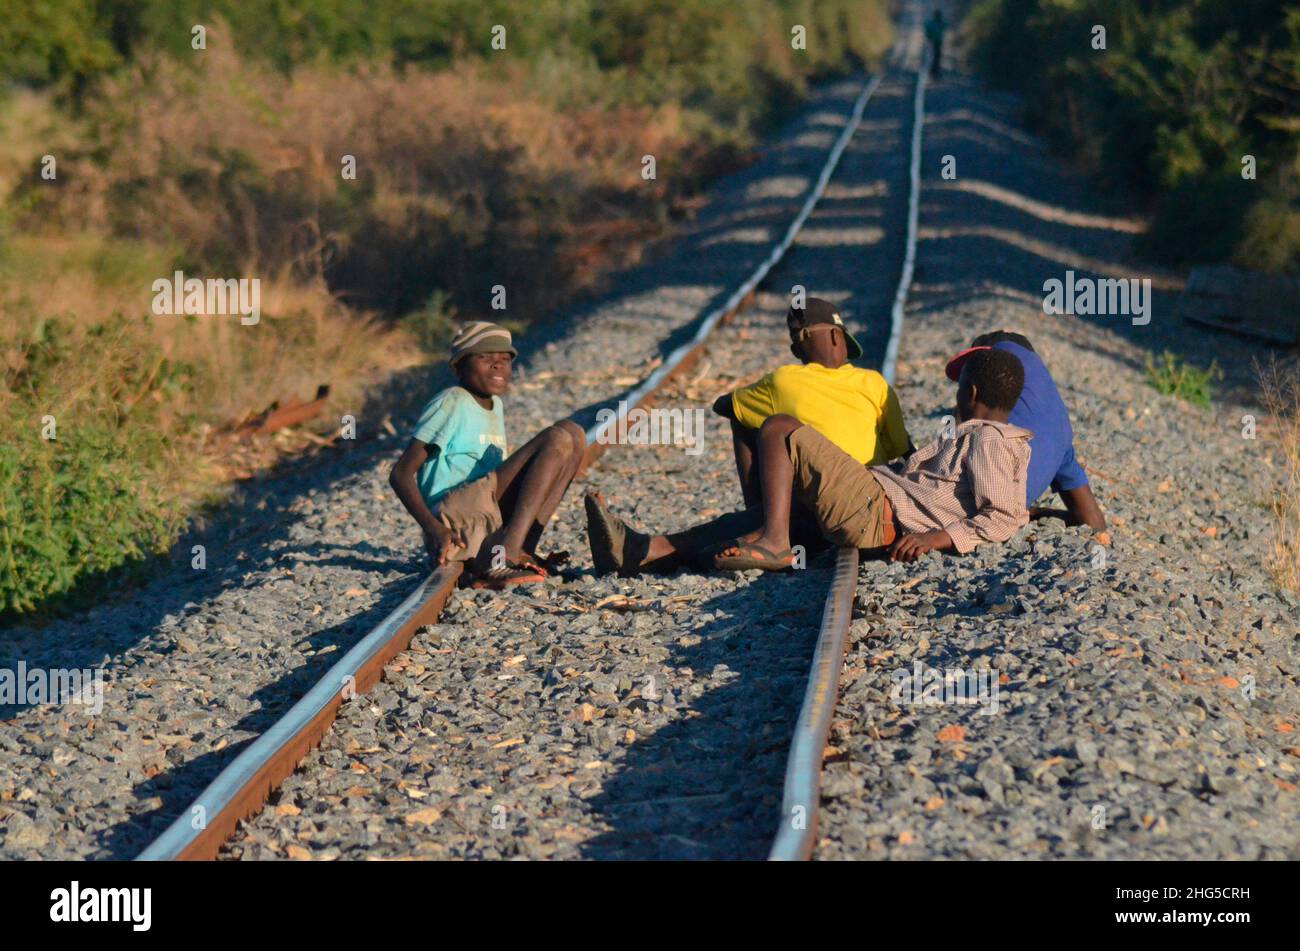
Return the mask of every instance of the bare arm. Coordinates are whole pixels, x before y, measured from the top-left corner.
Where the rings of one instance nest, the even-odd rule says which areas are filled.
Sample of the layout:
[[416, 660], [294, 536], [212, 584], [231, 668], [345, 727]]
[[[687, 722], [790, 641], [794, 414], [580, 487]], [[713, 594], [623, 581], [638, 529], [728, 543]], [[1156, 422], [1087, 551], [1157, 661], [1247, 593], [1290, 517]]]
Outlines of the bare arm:
[[1085, 485], [1075, 489], [1063, 491], [1061, 497], [1065, 504], [1068, 514], [1066, 522], [1071, 525], [1086, 524], [1099, 533], [1106, 530], [1105, 518], [1093, 495], [1089, 486]]
[[426, 549], [437, 566], [445, 563], [446, 550], [451, 541], [449, 532], [433, 514], [425, 502], [417, 484], [417, 475], [420, 469], [431, 456], [437, 452], [437, 447], [413, 438], [390, 472], [389, 483], [399, 500], [420, 526], [425, 536]]
[[910, 457], [916, 448], [906, 428], [900, 402], [894, 387], [887, 387], [885, 405], [878, 424], [879, 438], [886, 449], [887, 459], [904, 458]]
[[1060, 495], [1066, 509], [1044, 508], [1031, 508], [1031, 518], [1035, 520], [1045, 518], [1061, 518], [1068, 525], [1074, 526], [1084, 524], [1089, 526], [1096, 532], [1106, 531], [1106, 521], [1088, 485], [1074, 489], [1062, 491]]
[[732, 401], [732, 396], [729, 392], [718, 397], [715, 401], [712, 407], [713, 412], [718, 415], [731, 420], [735, 420], [734, 408]]
[[888, 550], [890, 561], [912, 561], [929, 551], [948, 551], [954, 547], [954, 542], [948, 532], [943, 529], [929, 532], [906, 534], [898, 537]]

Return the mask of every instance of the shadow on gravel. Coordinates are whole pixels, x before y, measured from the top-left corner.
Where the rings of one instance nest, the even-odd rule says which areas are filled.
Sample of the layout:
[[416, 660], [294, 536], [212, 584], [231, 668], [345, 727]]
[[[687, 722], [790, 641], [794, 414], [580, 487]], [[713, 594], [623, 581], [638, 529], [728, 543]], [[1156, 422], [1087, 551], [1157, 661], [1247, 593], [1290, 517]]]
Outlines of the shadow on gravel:
[[[1215, 401], [1224, 395], [1249, 403], [1258, 399], [1252, 358], [1266, 358], [1272, 348], [1239, 337], [1192, 327], [1181, 322], [1179, 278], [1138, 263], [1131, 227], [1143, 210], [1125, 197], [1099, 193], [1018, 128], [1020, 110], [1013, 96], [992, 93], [968, 78], [950, 75], [927, 93], [927, 122], [923, 141], [920, 254], [926, 263], [916, 271], [917, 293], [927, 308], [963, 299], [998, 296], [1042, 306], [1045, 280], [1066, 280], [1067, 269], [1080, 278], [1153, 278], [1148, 324], [1133, 324], [1134, 314], [1062, 317], [1102, 328], [1154, 356], [1168, 349], [1203, 367], [1215, 360], [1226, 375]], [[1142, 373], [1145, 360], [1118, 346], [1106, 355]], [[946, 182], [939, 177], [945, 155], [955, 158], [956, 180]], [[1096, 350], [1094, 334], [1070, 336], [1069, 346]], [[971, 336], [996, 327], [971, 328]]]
[[[376, 603], [367, 610], [339, 624], [313, 632], [304, 638], [316, 653], [289, 675], [260, 689], [238, 704], [247, 712], [227, 729], [227, 733], [250, 733], [255, 735], [219, 750], [202, 754], [170, 770], [139, 783], [133, 790], [139, 802], [147, 802], [157, 796], [162, 804], [108, 829], [101, 835], [99, 844], [111, 859], [131, 859], [182, 814], [209, 782], [252, 742], [289, 710], [351, 646], [399, 605], [419, 581], [419, 574], [413, 574], [383, 586]], [[200, 734], [193, 737], [197, 743], [206, 739]]]
[[[679, 644], [667, 662], [669, 686], [706, 682], [705, 692], [686, 706], [672, 723], [630, 745], [617, 771], [589, 803], [595, 816], [614, 829], [582, 844], [582, 855], [590, 859], [764, 859], [778, 824], [786, 757], [800, 708], [830, 574], [830, 557], [824, 554], [811, 562], [807, 574], [760, 576], [751, 584], [700, 603], [698, 611], [716, 617], [696, 632], [700, 640]], [[683, 671], [693, 671], [693, 682]]]

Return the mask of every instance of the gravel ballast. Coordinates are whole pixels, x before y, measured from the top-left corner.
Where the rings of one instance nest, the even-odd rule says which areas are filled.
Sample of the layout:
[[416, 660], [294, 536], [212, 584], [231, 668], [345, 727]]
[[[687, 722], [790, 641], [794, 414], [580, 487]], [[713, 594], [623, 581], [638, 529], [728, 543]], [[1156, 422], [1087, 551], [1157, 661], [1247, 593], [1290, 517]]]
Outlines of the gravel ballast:
[[[604, 492], [614, 509], [644, 528], [674, 530], [740, 506], [727, 423], [705, 411], [701, 452], [675, 446], [613, 446], [566, 499], [543, 545], [573, 551], [576, 565], [543, 589], [505, 594], [459, 591], [443, 614], [443, 623], [416, 637], [409, 662], [360, 703], [348, 705], [320, 748], [286, 781], [275, 805], [249, 823], [223, 852], [229, 857], [716, 858], [763, 856], [773, 832], [785, 759], [822, 608], [830, 559], [824, 556], [792, 576], [678, 574], [629, 580], [592, 577], [580, 494], [590, 488]], [[822, 204], [754, 304], [717, 333], [703, 360], [656, 403], [667, 410], [700, 411], [718, 393], [752, 380], [789, 357], [784, 318], [790, 285], [798, 283], [837, 302], [882, 351], [905, 218], [905, 146], [910, 130], [910, 78], [896, 76], [882, 82]], [[508, 417], [555, 379], [567, 379], [570, 351], [559, 346], [531, 362], [529, 380], [508, 403]], [[632, 608], [601, 603], [619, 596]]]

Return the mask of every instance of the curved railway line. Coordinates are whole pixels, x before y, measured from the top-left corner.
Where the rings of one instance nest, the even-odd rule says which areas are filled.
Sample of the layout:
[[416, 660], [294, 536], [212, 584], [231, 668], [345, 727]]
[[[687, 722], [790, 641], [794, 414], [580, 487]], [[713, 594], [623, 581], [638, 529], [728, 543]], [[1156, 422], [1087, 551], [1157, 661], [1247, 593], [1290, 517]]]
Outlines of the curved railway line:
[[[242, 822], [258, 812], [271, 794], [321, 741], [346, 702], [370, 690], [382, 677], [385, 666], [405, 650], [422, 627], [436, 622], [455, 588], [461, 570], [456, 566], [439, 569], [422, 581], [403, 603], [337, 661], [285, 715], [243, 750], [138, 858], [142, 860], [214, 859]], [[715, 331], [748, 305], [763, 282], [796, 243], [822, 198], [884, 75], [892, 69], [914, 71], [906, 237], [900, 275], [890, 310], [889, 336], [880, 370], [893, 383], [907, 292], [911, 282], [916, 245], [926, 65], [919, 42], [919, 13], [911, 6], [905, 10], [900, 39], [883, 70], [867, 80], [801, 208], [767, 255], [723, 303], [700, 318], [692, 336], [668, 354], [656, 369], [640, 383], [606, 403], [630, 408], [650, 405], [671, 380], [680, 380], [699, 360]], [[858, 572], [858, 552], [847, 549], [837, 552], [806, 689], [789, 752], [779, 826], [768, 857], [775, 860], [807, 859], [812, 853], [816, 834], [822, 754], [835, 705]], [[605, 430], [615, 422], [608, 420], [587, 430], [586, 470], [606, 449]]]

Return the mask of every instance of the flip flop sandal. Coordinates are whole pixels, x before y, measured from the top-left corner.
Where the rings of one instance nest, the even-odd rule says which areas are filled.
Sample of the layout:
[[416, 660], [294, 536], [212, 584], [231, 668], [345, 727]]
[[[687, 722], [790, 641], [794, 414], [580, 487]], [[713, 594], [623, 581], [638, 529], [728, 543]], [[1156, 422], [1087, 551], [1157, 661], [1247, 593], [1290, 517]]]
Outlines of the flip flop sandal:
[[635, 576], [649, 551], [649, 537], [631, 530], [621, 520], [608, 511], [596, 493], [589, 493], [584, 498], [589, 539], [593, 561], [597, 574], [617, 573], [625, 577]]
[[490, 568], [471, 583], [470, 588], [500, 590], [508, 587], [522, 584], [543, 583], [548, 575], [545, 569], [531, 562], [524, 561], [519, 563], [509, 563], [500, 567]]
[[[794, 561], [794, 552], [790, 549], [775, 553], [761, 546], [751, 543], [742, 543], [737, 541], [720, 547], [719, 552], [713, 559], [714, 568], [720, 570], [743, 570], [758, 569], [766, 571], [782, 571], [791, 569]], [[741, 554], [726, 556], [720, 553], [731, 548], [738, 549]]]
[[528, 560], [549, 572], [554, 571], [566, 564], [570, 561], [571, 557], [569, 551], [557, 551], [542, 555], [532, 554]]

